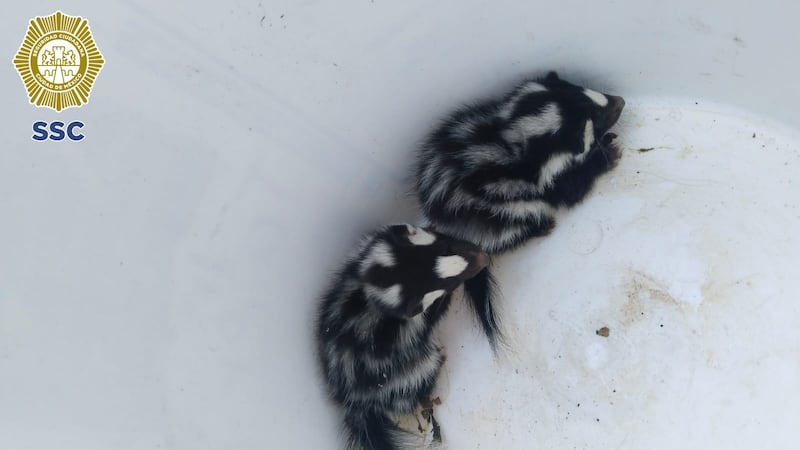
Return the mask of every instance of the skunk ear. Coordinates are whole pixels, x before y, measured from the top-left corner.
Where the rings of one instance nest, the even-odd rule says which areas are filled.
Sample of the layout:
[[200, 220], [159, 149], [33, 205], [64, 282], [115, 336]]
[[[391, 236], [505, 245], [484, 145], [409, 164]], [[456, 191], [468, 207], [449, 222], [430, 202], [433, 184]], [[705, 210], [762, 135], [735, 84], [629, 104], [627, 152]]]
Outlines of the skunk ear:
[[559, 79], [558, 74], [554, 71], [550, 71], [546, 76], [545, 80], [548, 81], [558, 81]]

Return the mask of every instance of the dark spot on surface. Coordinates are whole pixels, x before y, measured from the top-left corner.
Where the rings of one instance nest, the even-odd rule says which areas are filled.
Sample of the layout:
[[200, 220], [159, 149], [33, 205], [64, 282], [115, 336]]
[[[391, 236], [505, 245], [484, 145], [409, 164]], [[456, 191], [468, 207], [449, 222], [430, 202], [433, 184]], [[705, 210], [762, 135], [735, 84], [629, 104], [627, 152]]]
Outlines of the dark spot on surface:
[[596, 334], [603, 337], [608, 337], [610, 332], [610, 329], [607, 327], [603, 327], [597, 330], [596, 329]]
[[745, 42], [740, 36], [736, 35], [735, 35], [733, 39], [736, 45], [742, 48], [746, 47], [746, 43]]
[[752, 135], [752, 138], [756, 138], [756, 134], [755, 131]]
[[656, 147], [651, 147], [647, 148], [640, 148], [636, 150], [640, 153], [644, 153], [649, 152], [656, 149], [654, 148]]
[[260, 20], [260, 24], [262, 27], [265, 20], [266, 16], [264, 14]]
[[662, 324], [660, 324], [660, 327], [662, 328], [665, 326]]
[[282, 20], [284, 18], [284, 14], [281, 14], [280, 17]]

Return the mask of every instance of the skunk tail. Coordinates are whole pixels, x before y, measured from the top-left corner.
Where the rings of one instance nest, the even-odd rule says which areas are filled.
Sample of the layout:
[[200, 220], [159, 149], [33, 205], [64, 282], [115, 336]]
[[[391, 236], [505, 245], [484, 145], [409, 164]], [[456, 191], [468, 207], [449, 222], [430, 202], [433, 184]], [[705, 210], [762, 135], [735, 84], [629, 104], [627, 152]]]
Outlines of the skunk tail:
[[478, 274], [464, 283], [465, 292], [468, 298], [468, 303], [471, 307], [493, 350], [496, 354], [499, 345], [505, 341], [499, 325], [499, 321], [492, 302], [496, 289], [496, 283], [488, 266]]

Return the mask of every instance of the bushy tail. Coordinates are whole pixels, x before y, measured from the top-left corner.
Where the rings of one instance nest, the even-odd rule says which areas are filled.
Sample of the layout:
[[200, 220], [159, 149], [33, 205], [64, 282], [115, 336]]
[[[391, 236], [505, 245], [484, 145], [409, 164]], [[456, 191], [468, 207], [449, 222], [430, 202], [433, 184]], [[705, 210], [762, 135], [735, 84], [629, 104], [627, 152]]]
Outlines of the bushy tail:
[[504, 339], [503, 335], [500, 329], [498, 317], [492, 303], [496, 288], [496, 284], [488, 266], [478, 274], [464, 283], [465, 292], [468, 298], [468, 303], [473, 310], [494, 352], [496, 353], [499, 345], [503, 343]]
[[441, 438], [437, 429], [432, 441], [421, 434], [412, 433], [399, 428], [391, 419], [387, 418], [384, 414], [366, 411], [359, 411], [348, 414], [345, 419], [345, 426], [347, 433], [347, 450], [387, 450], [426, 449], [432, 450], [441, 448]]

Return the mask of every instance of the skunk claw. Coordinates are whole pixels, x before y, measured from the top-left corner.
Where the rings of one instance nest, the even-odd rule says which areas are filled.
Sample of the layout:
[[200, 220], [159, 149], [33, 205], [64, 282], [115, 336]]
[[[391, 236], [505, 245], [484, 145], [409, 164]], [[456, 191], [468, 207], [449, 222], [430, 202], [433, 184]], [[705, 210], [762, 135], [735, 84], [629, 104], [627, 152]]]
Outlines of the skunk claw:
[[606, 145], [610, 144], [612, 141], [618, 137], [615, 133], [606, 133], [602, 138], [602, 142], [605, 146]]

